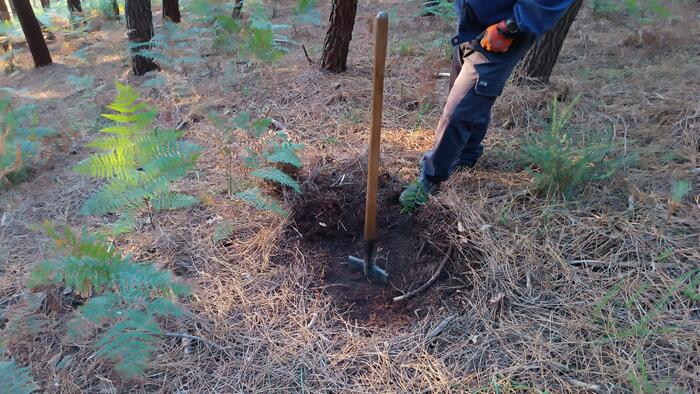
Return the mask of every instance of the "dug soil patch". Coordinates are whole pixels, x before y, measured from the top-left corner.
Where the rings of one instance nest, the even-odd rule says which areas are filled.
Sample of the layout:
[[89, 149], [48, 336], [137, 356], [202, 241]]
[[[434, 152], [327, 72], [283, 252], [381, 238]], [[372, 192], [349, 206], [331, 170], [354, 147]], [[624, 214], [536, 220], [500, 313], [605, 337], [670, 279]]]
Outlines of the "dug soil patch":
[[[378, 228], [379, 237], [375, 263], [389, 273], [390, 283], [386, 286], [370, 283], [362, 273], [349, 269], [348, 256], [353, 255], [363, 258], [364, 242], [363, 238], [365, 194], [365, 177], [361, 171], [347, 171], [335, 170], [329, 173], [318, 175], [306, 182], [304, 197], [295, 208], [291, 225], [290, 238], [296, 237], [307, 261], [317, 272], [317, 288], [332, 299], [341, 311], [346, 311], [349, 319], [364, 323], [383, 326], [400, 324], [422, 317], [441, 303], [441, 293], [432, 288], [406, 301], [393, 302], [393, 298], [419, 287], [428, 281], [445, 257], [447, 249], [437, 246], [445, 239], [438, 234], [441, 226], [423, 217], [401, 213], [398, 199], [403, 183], [387, 173], [381, 173], [378, 200]], [[443, 272], [437, 283], [442, 284], [449, 280], [448, 275]]]

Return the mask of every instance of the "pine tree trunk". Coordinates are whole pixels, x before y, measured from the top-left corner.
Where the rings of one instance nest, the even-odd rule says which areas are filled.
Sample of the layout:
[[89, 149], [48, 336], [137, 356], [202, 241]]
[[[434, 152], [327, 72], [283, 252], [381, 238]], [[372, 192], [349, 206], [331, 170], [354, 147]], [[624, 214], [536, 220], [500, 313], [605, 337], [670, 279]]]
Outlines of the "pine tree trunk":
[[180, 23], [181, 20], [181, 16], [179, 8], [179, 0], [163, 0], [163, 4], [162, 8], [163, 18], [175, 23]]
[[[150, 0], [126, 0], [125, 9], [126, 22], [129, 41], [132, 43], [142, 43], [149, 42], [153, 36], [153, 24]], [[151, 59], [138, 55], [138, 52], [145, 47], [140, 47], [136, 48], [132, 48], [132, 68], [135, 75], [139, 76], [151, 71], [159, 69], [158, 65]]]
[[536, 83], [548, 83], [563, 44], [571, 26], [575, 19], [582, 5], [583, 0], [576, 0], [565, 14], [551, 31], [544, 34], [541, 38], [528, 53], [521, 63], [516, 73], [517, 77], [517, 83], [522, 84], [527, 82]]
[[43, 9], [46, 10], [50, 9], [50, 0], [41, 0], [41, 4]]
[[244, 0], [235, 0], [234, 4], [234, 8], [232, 14], [232, 18], [236, 19], [240, 19], [241, 17], [241, 12], [244, 2]]
[[[11, 17], [8, 9], [5, 0], [0, 0], [0, 20], [5, 21], [10, 21]], [[11, 1], [13, 0], [8, 0]]]
[[14, 3], [14, 7], [17, 11], [16, 15], [22, 28], [36, 67], [39, 67], [51, 64], [52, 60], [47, 46], [39, 23], [34, 13], [29, 0], [9, 0]]
[[321, 68], [330, 72], [335, 73], [344, 72], [347, 68], [347, 60], [357, 8], [357, 0], [333, 0], [331, 14], [329, 19], [330, 25], [325, 38], [323, 54], [321, 64]]
[[79, 13], [83, 11], [82, 10], [81, 0], [67, 0], [67, 2], [68, 8], [71, 14]]
[[12, 0], [7, 0], [9, 4], [11, 10], [14, 17], [15, 18], [17, 18], [17, 11], [15, 7], [14, 1]]

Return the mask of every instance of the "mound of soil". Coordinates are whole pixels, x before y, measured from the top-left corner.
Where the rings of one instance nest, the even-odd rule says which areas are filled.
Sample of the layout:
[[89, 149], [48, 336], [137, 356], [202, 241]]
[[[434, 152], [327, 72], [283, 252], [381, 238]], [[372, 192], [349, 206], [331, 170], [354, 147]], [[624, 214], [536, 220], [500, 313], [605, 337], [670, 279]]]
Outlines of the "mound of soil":
[[[364, 243], [363, 236], [366, 181], [362, 172], [336, 170], [331, 173], [319, 175], [308, 181], [303, 200], [298, 203], [294, 210], [290, 237], [297, 235], [300, 249], [306, 253], [318, 273], [318, 284], [325, 294], [329, 295], [340, 309], [346, 311], [349, 318], [363, 323], [383, 326], [406, 322], [423, 316], [440, 301], [439, 293], [431, 289], [406, 301], [394, 302], [392, 298], [421, 286], [433, 275], [446, 253], [432, 245], [442, 237], [436, 236], [438, 226], [420, 217], [401, 213], [398, 198], [402, 189], [402, 182], [386, 173], [381, 174], [378, 201], [378, 230], [379, 236], [375, 262], [389, 273], [390, 283], [386, 286], [371, 283], [362, 273], [350, 269], [348, 259], [352, 255], [363, 258]], [[447, 276], [444, 272], [437, 282], [446, 280]]]

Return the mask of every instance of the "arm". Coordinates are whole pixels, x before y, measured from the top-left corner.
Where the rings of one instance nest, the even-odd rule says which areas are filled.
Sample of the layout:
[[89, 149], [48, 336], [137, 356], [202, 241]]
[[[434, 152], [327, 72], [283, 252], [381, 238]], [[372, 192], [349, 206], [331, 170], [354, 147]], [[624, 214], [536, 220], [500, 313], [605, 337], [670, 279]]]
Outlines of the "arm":
[[513, 10], [513, 15], [519, 30], [526, 33], [530, 33], [539, 36], [544, 33], [553, 29], [559, 20], [566, 12], [575, 0], [520, 0], [515, 3]]

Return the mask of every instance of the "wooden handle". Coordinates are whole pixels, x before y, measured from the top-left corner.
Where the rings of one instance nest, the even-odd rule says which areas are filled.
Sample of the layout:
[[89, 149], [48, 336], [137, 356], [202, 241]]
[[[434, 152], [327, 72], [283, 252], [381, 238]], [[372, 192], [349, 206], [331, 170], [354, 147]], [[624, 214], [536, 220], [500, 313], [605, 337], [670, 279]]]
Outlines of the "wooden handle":
[[379, 12], [376, 18], [374, 65], [374, 74], [372, 108], [372, 115], [370, 132], [368, 163], [366, 205], [365, 212], [365, 224], [364, 235], [366, 241], [374, 241], [377, 237], [376, 228], [377, 206], [377, 199], [379, 168], [383, 96], [385, 68], [388, 36], [388, 15], [384, 12]]

